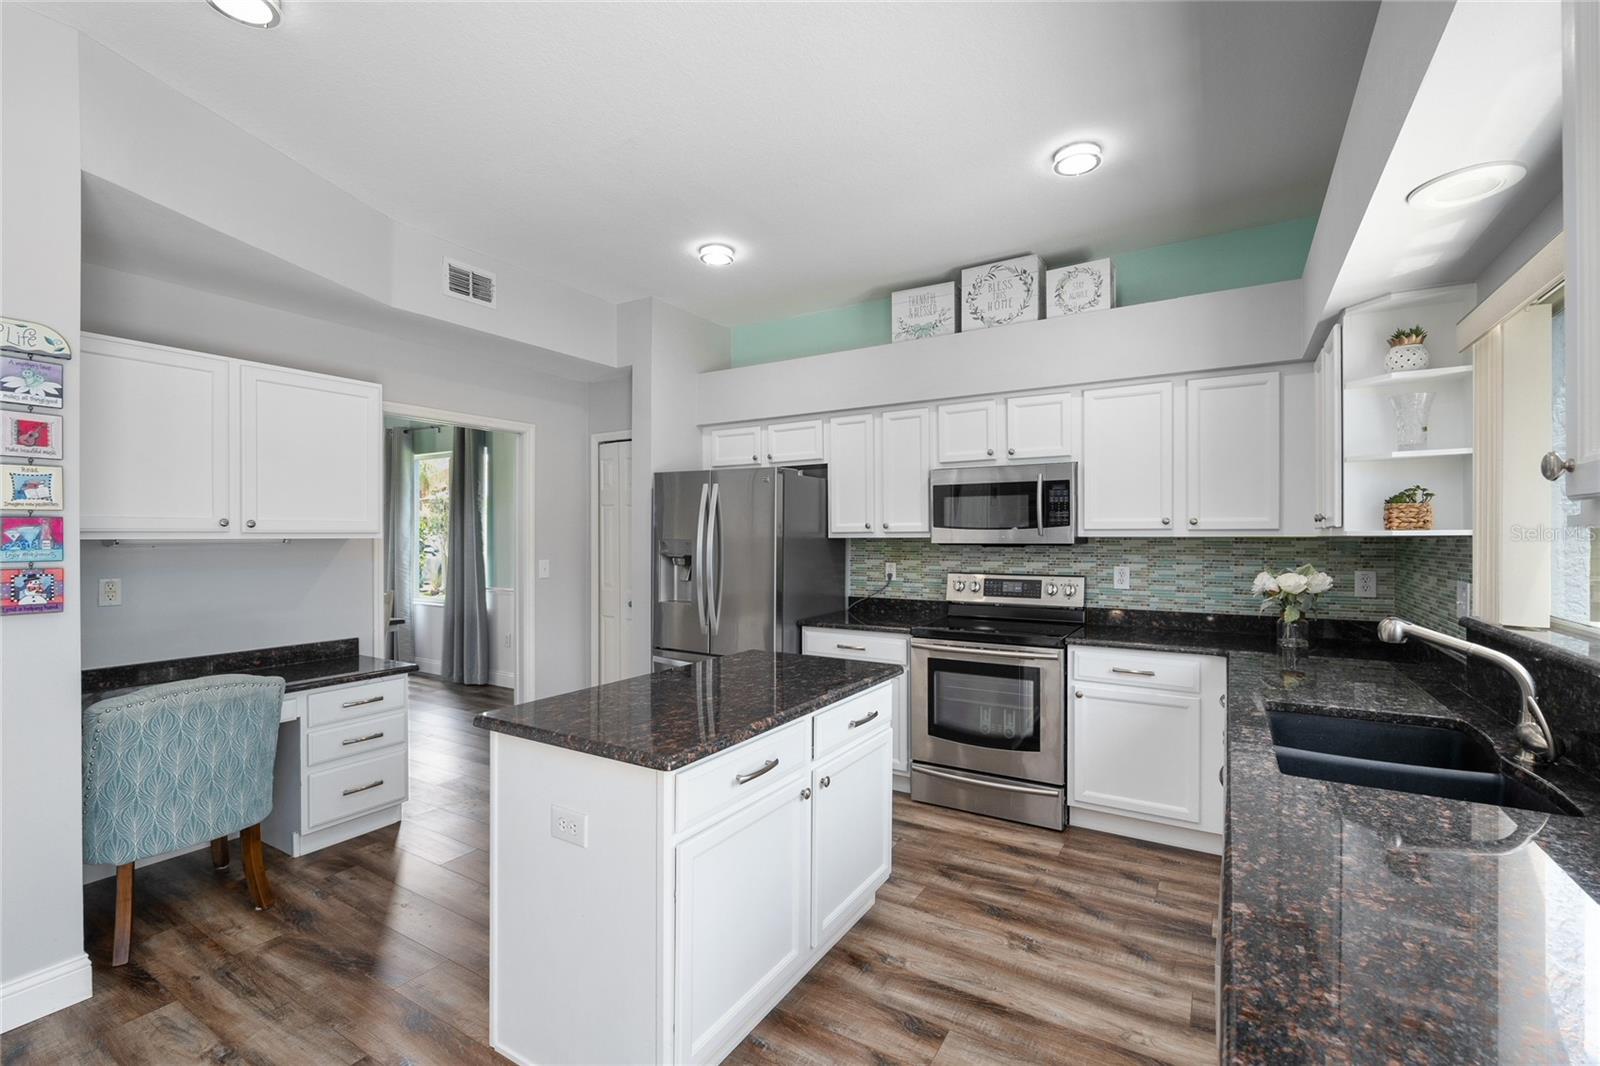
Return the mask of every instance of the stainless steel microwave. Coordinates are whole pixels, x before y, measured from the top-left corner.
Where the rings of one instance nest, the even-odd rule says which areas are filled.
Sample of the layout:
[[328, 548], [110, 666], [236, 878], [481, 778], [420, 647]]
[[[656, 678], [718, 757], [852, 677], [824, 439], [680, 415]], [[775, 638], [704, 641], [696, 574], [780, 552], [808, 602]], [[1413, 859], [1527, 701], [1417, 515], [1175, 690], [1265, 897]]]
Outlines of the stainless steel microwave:
[[1078, 495], [1076, 462], [1067, 462], [933, 469], [929, 477], [931, 536], [932, 542], [997, 545], [1068, 544], [1077, 542]]

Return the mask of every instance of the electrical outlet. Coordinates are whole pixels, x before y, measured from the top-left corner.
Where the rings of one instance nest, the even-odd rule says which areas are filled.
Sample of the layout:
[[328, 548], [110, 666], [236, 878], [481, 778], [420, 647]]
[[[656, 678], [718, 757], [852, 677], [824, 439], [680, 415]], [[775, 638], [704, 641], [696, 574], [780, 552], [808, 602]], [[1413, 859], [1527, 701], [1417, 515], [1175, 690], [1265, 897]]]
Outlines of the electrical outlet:
[[551, 575], [551, 564], [549, 559], [541, 559], [537, 561], [537, 575], [539, 579], [548, 579]]
[[1378, 594], [1377, 576], [1375, 571], [1365, 570], [1356, 570], [1354, 574], [1354, 595], [1360, 598], [1375, 598]]
[[891, 582], [896, 579], [897, 571], [897, 567], [895, 562], [886, 562], [884, 565], [884, 577], [887, 582]]
[[122, 604], [122, 587], [120, 578], [102, 578], [98, 584], [98, 605], [103, 606], [117, 606]]
[[557, 805], [552, 805], [551, 811], [550, 828], [551, 835], [556, 838], [583, 848], [587, 848], [587, 814]]
[[1456, 586], [1456, 613], [1458, 617], [1463, 617], [1471, 614], [1471, 595], [1472, 587], [1469, 581], [1457, 581]]
[[1114, 566], [1114, 588], [1122, 590], [1131, 589], [1131, 566], [1125, 564]]
[[503, 636], [503, 647], [506, 649], [512, 649], [514, 645], [514, 634], [508, 633]]

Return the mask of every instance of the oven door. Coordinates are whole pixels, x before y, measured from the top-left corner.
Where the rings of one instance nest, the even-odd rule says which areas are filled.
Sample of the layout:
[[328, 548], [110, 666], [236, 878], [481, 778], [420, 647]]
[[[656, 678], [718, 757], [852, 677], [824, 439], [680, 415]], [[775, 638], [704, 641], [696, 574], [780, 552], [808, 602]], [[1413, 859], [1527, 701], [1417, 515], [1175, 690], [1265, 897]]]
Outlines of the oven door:
[[982, 772], [1049, 785], [1065, 785], [1064, 652], [1058, 650], [979, 646], [954, 642], [912, 640], [911, 732], [913, 761]]
[[931, 539], [936, 543], [1010, 544], [1066, 544], [1075, 543], [1077, 513], [1076, 462], [938, 469], [930, 472]]

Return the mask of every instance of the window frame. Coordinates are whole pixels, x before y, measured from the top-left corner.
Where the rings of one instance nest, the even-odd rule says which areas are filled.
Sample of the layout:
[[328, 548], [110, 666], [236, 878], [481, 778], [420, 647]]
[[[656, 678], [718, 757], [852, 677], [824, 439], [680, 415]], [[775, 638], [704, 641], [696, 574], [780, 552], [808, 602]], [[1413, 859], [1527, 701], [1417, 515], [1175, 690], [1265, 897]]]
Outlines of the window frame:
[[[409, 535], [413, 544], [417, 543], [421, 512], [420, 487], [420, 468], [424, 461], [440, 459], [453, 460], [453, 450], [445, 450], [414, 453], [410, 481], [412, 512], [412, 526]], [[428, 595], [420, 591], [422, 557], [418, 551], [410, 576], [412, 599], [414, 603], [439, 605], [444, 603], [446, 594]]]

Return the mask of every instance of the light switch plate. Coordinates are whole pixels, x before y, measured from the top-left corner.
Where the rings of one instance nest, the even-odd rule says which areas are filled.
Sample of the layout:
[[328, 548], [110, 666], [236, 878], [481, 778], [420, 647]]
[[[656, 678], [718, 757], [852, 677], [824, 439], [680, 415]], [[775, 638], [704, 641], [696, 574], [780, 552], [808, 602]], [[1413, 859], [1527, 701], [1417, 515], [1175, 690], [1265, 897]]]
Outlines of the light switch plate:
[[1116, 565], [1114, 568], [1114, 588], [1123, 590], [1131, 589], [1131, 566], [1127, 565]]
[[1376, 598], [1378, 594], [1377, 575], [1375, 571], [1365, 570], [1354, 571], [1354, 595], [1360, 598]]
[[103, 606], [117, 606], [122, 604], [122, 586], [120, 578], [102, 578], [98, 583], [98, 605]]
[[541, 559], [537, 561], [537, 575], [539, 579], [548, 579], [551, 575], [551, 564], [549, 559]]

